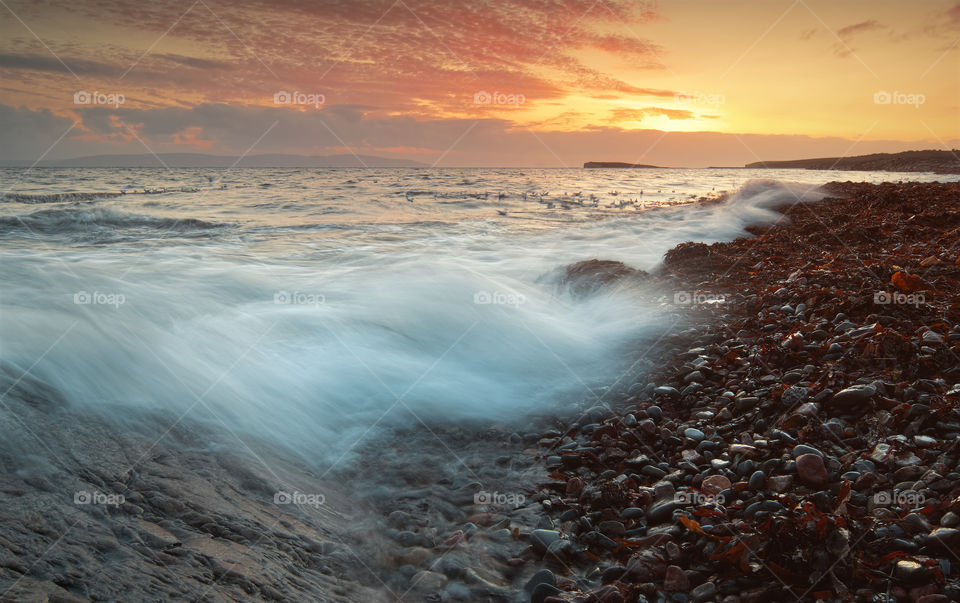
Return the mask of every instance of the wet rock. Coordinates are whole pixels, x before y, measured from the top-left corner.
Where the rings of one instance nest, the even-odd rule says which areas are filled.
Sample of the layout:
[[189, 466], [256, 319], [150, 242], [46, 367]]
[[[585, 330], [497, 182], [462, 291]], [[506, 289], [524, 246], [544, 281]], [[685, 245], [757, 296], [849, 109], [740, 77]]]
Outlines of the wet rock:
[[829, 480], [829, 476], [822, 457], [816, 454], [807, 453], [800, 456], [796, 459], [796, 468], [798, 476], [801, 480], [809, 485], [818, 486], [822, 486], [827, 484]]
[[656, 524], [671, 521], [673, 512], [682, 506], [671, 498], [668, 500], [662, 500], [655, 503], [647, 510], [646, 517], [651, 524]]
[[702, 603], [714, 599], [717, 594], [717, 586], [712, 582], [707, 582], [695, 588], [691, 593], [692, 599], [695, 603]]
[[729, 479], [722, 475], [711, 475], [704, 479], [701, 486], [702, 491], [710, 495], [715, 495], [728, 489], [731, 487], [731, 483]]
[[531, 603], [544, 603], [548, 598], [561, 593], [562, 591], [555, 586], [547, 583], [540, 583], [533, 589], [530, 599]]
[[916, 583], [924, 581], [929, 578], [931, 574], [928, 568], [913, 560], [902, 559], [896, 562], [894, 569], [894, 576], [898, 579], [908, 583]]
[[532, 593], [539, 584], [547, 584], [551, 586], [556, 586], [557, 582], [555, 574], [550, 569], [544, 569], [535, 573], [528, 581], [524, 587], [525, 591]]
[[444, 574], [427, 570], [423, 570], [416, 573], [413, 577], [410, 582], [412, 588], [428, 591], [438, 591], [443, 589], [448, 583], [448, 578]]
[[932, 546], [955, 547], [960, 545], [960, 531], [954, 528], [941, 527], [937, 527], [925, 537], [925, 544]]
[[785, 389], [781, 396], [781, 402], [788, 407], [793, 407], [805, 401], [808, 395], [807, 388], [796, 386]]
[[534, 550], [541, 555], [545, 554], [552, 543], [561, 539], [562, 537], [561, 533], [555, 530], [538, 529], [531, 531], [529, 539]]
[[838, 407], [845, 409], [850, 409], [862, 407], [866, 403], [877, 393], [876, 386], [872, 385], [856, 385], [849, 387], [834, 394], [830, 402], [831, 406]]
[[680, 397], [680, 392], [676, 388], [669, 386], [662, 386], [655, 388], [653, 392], [655, 396], [663, 396], [667, 397], [671, 399], [676, 399]]
[[689, 580], [683, 569], [675, 565], [669, 565], [666, 569], [663, 586], [664, 590], [672, 592], [677, 592], [686, 593], [690, 591]]
[[748, 485], [752, 490], [761, 490], [765, 488], [766, 482], [766, 477], [763, 471], [757, 469], [751, 476], [749, 480]]

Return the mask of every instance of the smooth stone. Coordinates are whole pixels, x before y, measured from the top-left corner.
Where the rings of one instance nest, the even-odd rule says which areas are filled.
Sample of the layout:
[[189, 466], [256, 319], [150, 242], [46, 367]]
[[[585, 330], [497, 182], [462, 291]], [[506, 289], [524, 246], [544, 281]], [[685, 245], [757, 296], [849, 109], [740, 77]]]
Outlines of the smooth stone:
[[717, 586], [712, 582], [707, 582], [695, 588], [691, 593], [693, 601], [696, 603], [701, 603], [713, 599], [717, 593]]
[[531, 594], [531, 603], [542, 603], [547, 599], [561, 593], [562, 591], [553, 585], [545, 583], [541, 583], [536, 586]]
[[676, 501], [671, 499], [661, 501], [653, 504], [646, 513], [646, 517], [651, 524], [656, 524], [665, 522], [671, 520], [673, 512], [682, 506]]
[[548, 584], [552, 586], [556, 586], [556, 577], [552, 571], [548, 569], [543, 569], [534, 574], [524, 587], [527, 592], [533, 592], [536, 587], [540, 584]]
[[656, 396], [665, 396], [669, 397], [673, 399], [679, 398], [680, 394], [679, 390], [673, 387], [669, 386], [662, 386], [655, 388], [653, 394]]
[[411, 586], [418, 589], [434, 591], [442, 590], [447, 584], [448, 580], [447, 576], [438, 572], [433, 572], [426, 569], [415, 574], [411, 580]]
[[925, 537], [925, 544], [930, 545], [938, 544], [948, 547], [955, 546], [960, 543], [960, 531], [954, 528], [941, 527], [937, 527]]
[[806, 400], [808, 393], [807, 388], [798, 386], [793, 386], [783, 391], [781, 398], [781, 402], [786, 405], [792, 407]]
[[766, 477], [763, 471], [757, 469], [751, 476], [749, 480], [748, 485], [752, 490], [761, 490], [765, 488], [766, 482]]
[[689, 580], [682, 568], [675, 565], [671, 565], [666, 568], [663, 586], [664, 590], [674, 592], [687, 593], [689, 590]]
[[826, 485], [829, 481], [829, 475], [827, 471], [822, 457], [812, 453], [805, 453], [796, 458], [796, 467], [797, 473], [801, 480], [809, 485], [820, 486]]
[[546, 553], [552, 543], [562, 538], [560, 532], [554, 530], [536, 529], [530, 533], [530, 541], [535, 551], [541, 554], [541, 555]]
[[663, 410], [658, 406], [654, 405], [647, 408], [646, 411], [647, 416], [653, 420], [657, 421], [663, 418]]
[[695, 442], [699, 442], [705, 439], [705, 434], [701, 430], [694, 428], [688, 428], [683, 431], [685, 436]]
[[833, 395], [831, 400], [831, 404], [839, 406], [848, 407], [859, 405], [871, 399], [878, 391], [874, 385], [869, 385], [855, 385], [842, 390]]
[[793, 448], [792, 453], [793, 457], [796, 458], [804, 454], [814, 454], [823, 458], [824, 454], [819, 450], [811, 446], [800, 444]]
[[728, 452], [731, 456], [742, 455], [746, 457], [752, 457], [757, 454], [758, 450], [755, 446], [743, 444], [731, 444], [728, 450]]
[[911, 583], [916, 583], [926, 580], [930, 574], [929, 570], [921, 564], [911, 560], [901, 559], [896, 564], [894, 568], [894, 576], [899, 579]]
[[644, 515], [644, 511], [642, 508], [634, 507], [630, 507], [623, 510], [620, 514], [621, 518], [626, 519], [634, 519], [642, 517]]
[[704, 479], [701, 485], [701, 490], [706, 493], [711, 495], [715, 495], [731, 487], [731, 481], [726, 477], [722, 475], [711, 475]]

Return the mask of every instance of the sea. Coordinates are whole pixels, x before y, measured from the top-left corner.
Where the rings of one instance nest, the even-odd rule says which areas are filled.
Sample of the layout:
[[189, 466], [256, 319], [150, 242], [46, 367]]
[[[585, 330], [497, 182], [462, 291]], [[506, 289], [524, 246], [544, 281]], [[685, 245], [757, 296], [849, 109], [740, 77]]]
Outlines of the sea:
[[[717, 242], [743, 236], [747, 225], [783, 219], [769, 208], [784, 202], [818, 203], [826, 181], [944, 181], [958, 177], [919, 173], [722, 169], [82, 169], [0, 169], [0, 377], [3, 396], [56, 397], [71, 407], [123, 424], [160, 410], [184, 426], [193, 422], [229, 432], [238, 443], [250, 438], [271, 442], [327, 472], [391, 429], [448, 422], [508, 424], [597, 402], [635, 376], [637, 351], [670, 331], [677, 298], [672, 292], [659, 298], [619, 288], [578, 296], [563, 285], [566, 266], [589, 259], [614, 260], [644, 271], [654, 271], [666, 252], [682, 241]], [[7, 399], [0, 407], [4, 431], [31, 429], [17, 420]], [[166, 425], [153, 426], [160, 438]]]

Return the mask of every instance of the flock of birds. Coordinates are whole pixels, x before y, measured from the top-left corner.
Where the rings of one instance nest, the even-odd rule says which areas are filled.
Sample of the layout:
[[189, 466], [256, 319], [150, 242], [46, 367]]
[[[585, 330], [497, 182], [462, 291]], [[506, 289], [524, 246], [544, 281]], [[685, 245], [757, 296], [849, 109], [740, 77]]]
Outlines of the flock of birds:
[[[550, 210], [559, 207], [567, 210], [577, 207], [622, 210], [631, 208], [637, 211], [662, 205], [673, 204], [682, 200], [672, 196], [666, 200], [662, 200], [663, 190], [659, 188], [656, 193], [660, 200], [648, 201], [643, 199], [644, 191], [642, 190], [629, 196], [616, 190], [606, 193], [611, 199], [605, 201], [593, 193], [586, 195], [581, 191], [552, 197], [549, 192], [533, 191], [524, 192], [518, 195], [511, 195], [501, 191], [496, 194], [495, 199], [500, 202], [512, 197], [525, 201], [534, 201]], [[489, 192], [478, 193], [466, 192], [456, 194], [435, 192], [431, 194], [435, 200], [442, 198], [455, 198], [489, 200], [491, 196]], [[413, 203], [417, 196], [424, 196], [430, 194], [425, 191], [420, 192], [406, 191], [404, 194], [407, 201]], [[520, 210], [496, 209], [499, 215], [506, 216], [510, 213], [526, 213]], [[697, 195], [690, 195], [689, 200], [695, 199]], [[677, 194], [675, 189], [670, 193]]]

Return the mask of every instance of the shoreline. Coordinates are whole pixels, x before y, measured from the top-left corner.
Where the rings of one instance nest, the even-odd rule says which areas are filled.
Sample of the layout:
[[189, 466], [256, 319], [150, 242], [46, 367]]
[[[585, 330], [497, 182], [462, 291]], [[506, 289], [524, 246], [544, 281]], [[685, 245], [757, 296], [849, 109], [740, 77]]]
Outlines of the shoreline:
[[[747, 229], [753, 235], [717, 244], [683, 243], [668, 251], [660, 268], [648, 274], [616, 261], [588, 260], [566, 266], [566, 286], [584, 297], [608, 287], [639, 285], [640, 295], [665, 296], [676, 328], [653, 345], [624, 352], [625, 360], [648, 370], [639, 381], [626, 379], [599, 403], [586, 401], [581, 416], [531, 413], [520, 424], [435, 422], [396, 431], [361, 446], [360, 462], [329, 476], [263, 442], [247, 453], [233, 454], [228, 435], [184, 425], [154, 449], [152, 433], [170, 421], [144, 422], [142, 435], [103, 423], [27, 379], [8, 402], [39, 432], [55, 434], [56, 463], [13, 458], [0, 498], [7, 510], [0, 538], [0, 585], [17, 583], [4, 600], [115, 598], [123, 591], [153, 596], [230, 600], [323, 598], [327, 600], [668, 601], [866, 600], [888, 588], [897, 600], [927, 603], [959, 599], [960, 448], [949, 448], [960, 433], [960, 302], [958, 251], [960, 183], [830, 183], [828, 200], [780, 208], [789, 222]], [[324, 496], [324, 505], [277, 503], [277, 491]], [[75, 492], [124, 497], [119, 504], [76, 506]], [[872, 498], [885, 492], [893, 503], [876, 505]], [[889, 303], [875, 303], [875, 293], [890, 293]], [[719, 194], [693, 203], [721, 203]], [[919, 510], [899, 508], [922, 498]], [[812, 570], [825, 576], [810, 584]]]
[[[928, 603], [960, 599], [960, 497], [960, 448], [955, 447], [960, 427], [960, 260], [955, 246], [960, 232], [960, 184], [861, 184], [833, 182], [824, 187], [832, 194], [820, 203], [780, 208], [788, 222], [750, 229], [754, 237], [710, 245], [687, 242], [668, 252], [655, 281], [666, 289], [685, 290], [690, 304], [679, 311], [696, 314], [697, 333], [670, 343], [676, 351], [663, 367], [649, 375], [634, 402], [600, 420], [586, 419], [569, 426], [568, 435], [541, 440], [541, 456], [553, 479], [542, 486], [555, 526], [530, 538], [556, 541], [543, 556], [543, 579], [531, 587], [533, 601], [609, 601], [658, 600], [681, 595], [694, 601], [869, 600], [877, 593], [890, 593], [892, 600]], [[588, 573], [573, 587], [569, 577]]]

